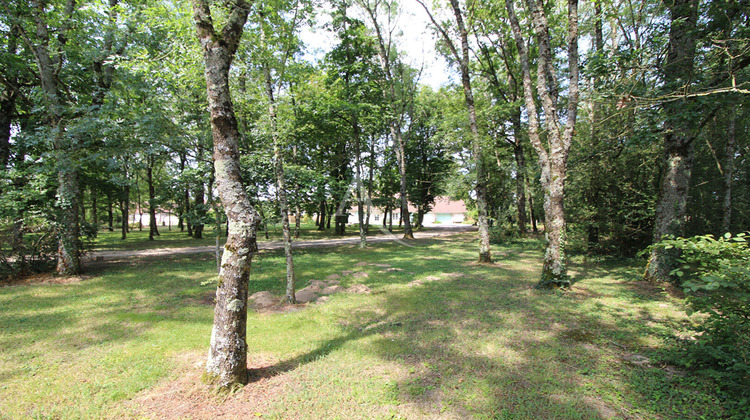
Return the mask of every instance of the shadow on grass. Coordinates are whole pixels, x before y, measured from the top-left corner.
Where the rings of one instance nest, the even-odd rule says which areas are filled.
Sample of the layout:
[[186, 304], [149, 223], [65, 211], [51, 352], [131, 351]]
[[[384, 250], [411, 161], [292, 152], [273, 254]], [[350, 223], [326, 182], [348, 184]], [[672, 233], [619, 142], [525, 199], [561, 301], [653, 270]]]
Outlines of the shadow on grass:
[[[713, 415], [717, 409], [699, 387], [687, 385], [651, 366], [631, 366], [619, 357], [624, 352], [638, 352], [643, 337], [662, 333], [646, 325], [655, 322], [649, 311], [637, 306], [660, 296], [639, 297], [628, 289], [629, 267], [577, 265], [577, 287], [585, 287], [601, 295], [584, 299], [569, 293], [533, 291], [541, 263], [539, 245], [527, 240], [520, 249], [499, 246], [495, 250], [496, 265], [473, 264], [476, 254], [473, 237], [417, 240], [418, 249], [383, 243], [361, 252], [353, 247], [338, 249], [334, 255], [328, 249], [298, 251], [304, 276], [320, 279], [333, 272], [350, 269], [358, 262], [381, 262], [405, 271], [383, 272], [373, 265], [361, 268], [370, 274], [365, 283], [382, 293], [382, 310], [340, 314], [344, 334], [318, 343], [313, 350], [268, 367], [248, 370], [252, 381], [284, 374], [337, 352], [350, 343], [358, 343], [380, 359], [403, 366], [410, 373], [393, 377], [392, 393], [400, 406], [414, 405], [428, 416], [507, 418], [585, 418], [658, 417], [687, 418]], [[63, 345], [61, 352], [72, 352], [98, 343], [133, 341], [156, 323], [175, 319], [176, 310], [215, 287], [201, 284], [211, 272], [212, 256], [180, 256], [117, 267], [93, 269], [92, 274], [108, 272], [106, 278], [86, 285], [50, 286], [49, 296], [35, 293], [34, 286], [16, 288], [16, 296], [0, 295], [2, 302], [12, 302], [12, 309], [0, 309], [0, 328], [7, 328], [0, 345], [11, 358], [36, 357], [14, 343], [39, 341], [48, 346]], [[262, 252], [254, 261], [250, 291], [283, 290], [283, 259], [280, 251]], [[611, 289], [617, 288], [624, 307], [599, 300], [617, 293]], [[74, 330], [62, 331], [63, 326], [86, 325], [89, 337]], [[26, 366], [2, 374], [29, 375]], [[146, 318], [139, 316], [142, 307]]]
[[[714, 398], [704, 393], [702, 386], [646, 363], [635, 365], [627, 359], [648, 346], [646, 337], [663, 335], [664, 329], [647, 326], [656, 321], [649, 311], [637, 306], [645, 301], [658, 301], [661, 295], [651, 293], [642, 296], [627, 286], [632, 267], [614, 265], [605, 269], [587, 265], [579, 268], [579, 286], [619, 288], [618, 299], [633, 309], [600, 304], [592, 299], [584, 303], [569, 293], [532, 291], [537, 275], [529, 275], [527, 260], [532, 259], [540, 264], [540, 256], [529, 249], [502, 260], [495, 266], [474, 264], [466, 259], [472, 253], [452, 254], [441, 249], [439, 242], [425, 243], [420, 260], [407, 255], [410, 273], [385, 274], [376, 279], [371, 276], [366, 283], [373, 287], [385, 287], [384, 315], [372, 314], [355, 318], [346, 314], [347, 333], [322, 343], [312, 351], [270, 367], [249, 371], [255, 381], [285, 373], [337, 351], [349, 342], [366, 342], [371, 353], [383, 359], [408, 367], [410, 374], [396, 380], [393, 390], [400, 405], [415, 405], [436, 418], [448, 412], [457, 417], [522, 418], [621, 418], [635, 417], [694, 418], [715, 414], [719, 409]], [[410, 279], [428, 276], [443, 277], [403, 288]], [[366, 260], [379, 251], [353, 255], [358, 260]], [[386, 260], [397, 268], [402, 257], [393, 256]], [[464, 274], [459, 276], [445, 276], [456, 271]], [[595, 283], [588, 279], [607, 279]]]

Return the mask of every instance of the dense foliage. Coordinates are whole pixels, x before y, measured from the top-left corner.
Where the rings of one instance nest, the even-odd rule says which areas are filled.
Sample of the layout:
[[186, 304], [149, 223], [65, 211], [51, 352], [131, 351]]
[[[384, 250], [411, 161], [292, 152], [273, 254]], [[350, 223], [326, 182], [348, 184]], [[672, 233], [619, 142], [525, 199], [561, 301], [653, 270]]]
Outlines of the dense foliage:
[[704, 235], [687, 238], [667, 238], [655, 245], [666, 250], [675, 250], [680, 252], [676, 258], [681, 265], [673, 271], [686, 295], [690, 314], [697, 312], [703, 315], [695, 329], [695, 338], [685, 343], [687, 352], [683, 361], [688, 367], [694, 367], [717, 379], [731, 396], [730, 403], [737, 412], [746, 412], [750, 407], [750, 248], [747, 243], [748, 235], [743, 233], [733, 236], [728, 233], [717, 239], [710, 235]]

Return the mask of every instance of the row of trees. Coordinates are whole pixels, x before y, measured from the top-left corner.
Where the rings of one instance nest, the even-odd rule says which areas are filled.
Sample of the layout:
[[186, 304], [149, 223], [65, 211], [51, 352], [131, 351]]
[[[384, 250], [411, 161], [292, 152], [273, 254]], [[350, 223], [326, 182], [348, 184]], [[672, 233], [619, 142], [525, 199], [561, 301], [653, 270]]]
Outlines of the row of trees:
[[[321, 12], [311, 2], [286, 0], [257, 3], [162, 2], [155, 0], [37, 0], [0, 5], [1, 61], [0, 164], [3, 168], [0, 203], [4, 241], [2, 263], [9, 269], [28, 269], [30, 250], [48, 243], [60, 274], [79, 273], [82, 230], [101, 224], [113, 229], [119, 219], [124, 240], [134, 207], [149, 209], [151, 238], [158, 236], [155, 215], [158, 208], [176, 213], [190, 236], [201, 237], [204, 225], [227, 223], [228, 242], [223, 256], [208, 372], [224, 387], [242, 381], [248, 273], [259, 225], [278, 220], [283, 226], [287, 264], [287, 299], [294, 301], [293, 237], [298, 234], [302, 214], [315, 215], [318, 228], [345, 233], [348, 210], [356, 208], [362, 247], [370, 224], [368, 199], [387, 210], [400, 208], [407, 240], [439, 194], [465, 199], [474, 209], [479, 230], [479, 261], [491, 263], [490, 238], [512, 230], [522, 235], [542, 220], [547, 241], [541, 287], [567, 287], [566, 251], [572, 243], [590, 252], [632, 256], [665, 235], [747, 230], [748, 226], [747, 93], [749, 56], [748, 9], [743, 2], [689, 0], [629, 2], [610, 0], [551, 2], [532, 0], [478, 4], [449, 0], [442, 8], [418, 0], [434, 30], [438, 47], [460, 76], [460, 83], [435, 91], [419, 84], [420, 72], [398, 48], [399, 4], [385, 0], [334, 0]], [[328, 15], [326, 28], [336, 39], [326, 55], [304, 61], [301, 29], [312, 27], [316, 13]], [[646, 275], [656, 280], [668, 280], [676, 256], [672, 251], [654, 247]], [[418, 208], [417, 216], [409, 216], [408, 201]], [[296, 214], [297, 227], [290, 226], [289, 214]]]

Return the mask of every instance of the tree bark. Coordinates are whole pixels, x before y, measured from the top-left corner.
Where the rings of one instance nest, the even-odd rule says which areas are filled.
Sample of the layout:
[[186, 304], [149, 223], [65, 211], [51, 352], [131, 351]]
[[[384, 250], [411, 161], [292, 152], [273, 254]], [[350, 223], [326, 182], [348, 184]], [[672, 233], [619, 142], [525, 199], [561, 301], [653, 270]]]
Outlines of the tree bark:
[[[301, 209], [299, 203], [300, 199], [299, 190], [299, 184], [298, 179], [294, 182], [295, 206], [295, 221], [294, 238], [297, 239], [300, 237], [301, 223]], [[296, 143], [293, 147], [293, 157], [295, 165], [298, 165], [297, 158], [297, 146]]]
[[326, 229], [330, 229], [331, 227], [331, 223], [332, 217], [335, 213], [334, 214], [335, 210], [334, 204], [331, 204], [327, 209], [326, 225]]
[[[205, 203], [205, 186], [202, 179], [200, 180], [195, 191], [195, 197], [193, 209], [194, 210], [195, 218], [192, 228], [193, 228], [193, 239], [203, 239], [204, 221], [207, 213]], [[203, 160], [204, 148], [199, 142], [196, 153], [199, 161]]]
[[[47, 107], [47, 124], [53, 137], [53, 147], [56, 160], [58, 178], [57, 199], [57, 206], [59, 210], [58, 229], [57, 275], [77, 275], [80, 271], [80, 229], [79, 222], [80, 194], [78, 182], [77, 164], [74, 160], [74, 152], [77, 147], [75, 140], [67, 136], [65, 130], [65, 108], [59, 93], [60, 89], [53, 59], [49, 51], [49, 31], [45, 18], [45, 0], [32, 0], [32, 12], [36, 26], [37, 44], [32, 46], [38, 69], [38, 73]], [[71, 2], [67, 6], [68, 15], [72, 14], [75, 4]], [[58, 38], [66, 36], [62, 30], [58, 33]], [[62, 54], [58, 54], [55, 59], [62, 60]]]
[[206, 368], [205, 378], [221, 388], [232, 388], [247, 382], [247, 350], [246, 335], [248, 280], [253, 247], [255, 240], [257, 214], [251, 205], [241, 178], [238, 142], [240, 138], [229, 89], [229, 69], [240, 39], [249, 11], [249, 4], [243, 0], [233, 2], [224, 28], [218, 32], [214, 30], [208, 0], [192, 0], [196, 32], [202, 48], [206, 68], [205, 74], [214, 146], [213, 158], [218, 192], [228, 220], [229, 232], [222, 259], [214, 316], [214, 323]]
[[474, 157], [476, 169], [476, 195], [480, 241], [479, 262], [492, 263], [489, 239], [488, 211], [487, 206], [486, 175], [481, 153], [482, 153], [481, 142], [477, 124], [476, 111], [470, 77], [469, 60], [469, 48], [467, 31], [463, 21], [463, 14], [460, 9], [458, 0], [450, 0], [458, 28], [461, 42], [461, 55], [455, 54], [459, 60], [461, 72], [461, 79], [464, 92], [465, 101], [468, 112], [470, 129], [472, 134], [472, 150]]
[[[179, 211], [178, 220], [178, 227], [182, 233], [185, 228], [185, 221], [188, 209], [189, 199], [189, 194], [187, 188], [186, 188], [184, 193], [183, 204], [178, 206], [178, 213]], [[181, 176], [184, 172], [186, 162], [186, 158], [185, 153], [179, 153], [180, 165], [180, 174]]]
[[147, 169], [147, 180], [149, 192], [149, 240], [153, 241], [155, 236], [159, 236], [156, 218], [156, 210], [155, 189], [153, 179], [153, 157], [150, 156], [146, 159], [148, 160]]
[[319, 222], [318, 230], [323, 232], [326, 228], [326, 205], [325, 200], [320, 201]]
[[534, 209], [534, 203], [533, 196], [529, 181], [527, 176], [526, 181], [526, 190], [528, 194], [529, 214], [532, 225], [532, 232], [536, 234], [539, 232], [537, 224], [537, 218]]
[[404, 234], [403, 239], [414, 239], [413, 232], [409, 216], [407, 196], [406, 160], [405, 151], [405, 140], [402, 133], [402, 126], [399, 120], [403, 114], [403, 109], [399, 109], [398, 99], [396, 91], [395, 81], [395, 77], [392, 70], [393, 64], [390, 47], [393, 43], [389, 35], [393, 32], [388, 28], [389, 39], [385, 39], [383, 31], [377, 19], [377, 9], [378, 3], [375, 4], [363, 3], [363, 7], [367, 10], [375, 30], [378, 41], [378, 50], [382, 68], [388, 85], [387, 98], [393, 115], [390, 118], [389, 125], [391, 136], [395, 139], [396, 153], [399, 167], [401, 212], [404, 225]]
[[518, 228], [521, 235], [527, 235], [526, 204], [526, 162], [522, 144], [521, 133], [521, 118], [520, 109], [519, 112], [514, 114], [512, 118], [513, 132], [513, 145], [514, 156], [516, 163], [516, 198], [517, 218]]
[[537, 91], [540, 96], [546, 123], [548, 148], [542, 143], [531, 77], [528, 50], [521, 31], [512, 0], [506, 0], [506, 5], [521, 63], [523, 78], [524, 96], [529, 122], [529, 138], [539, 158], [542, 185], [545, 191], [544, 199], [545, 219], [545, 235], [547, 242], [541, 279], [537, 285], [538, 288], [569, 288], [570, 282], [567, 273], [567, 265], [565, 249], [566, 237], [566, 225], [564, 203], [564, 191], [569, 151], [576, 121], [579, 95], [578, 34], [578, 0], [568, 0], [568, 26], [567, 30], [569, 89], [566, 120], [564, 128], [560, 127], [558, 105], [558, 86], [554, 77], [553, 60], [548, 20], [542, 2], [535, 0], [527, 0], [538, 48], [537, 79]]
[[[665, 117], [663, 141], [664, 145], [665, 163], [656, 211], [653, 243], [657, 243], [666, 235], [680, 236], [684, 234], [688, 194], [694, 155], [694, 143], [692, 113], [688, 112], [691, 101], [686, 99], [667, 102], [663, 106]], [[686, 91], [692, 80], [696, 47], [696, 26], [698, 18], [698, 0], [675, 0], [666, 3], [671, 15], [669, 39], [669, 49], [663, 72], [666, 89], [677, 91]], [[670, 272], [677, 266], [677, 252], [673, 249], [654, 249], [651, 253], [645, 276], [647, 280], [659, 282], [671, 280]]]
[[727, 141], [725, 154], [724, 181], [724, 196], [722, 222], [722, 229], [724, 233], [730, 232], [731, 226], [732, 204], [732, 187], [734, 174], [735, 144], [736, 140], [735, 136], [736, 126], [736, 114], [734, 110], [730, 114], [727, 133]]
[[464, 96], [472, 139], [472, 152], [476, 169], [476, 182], [475, 186], [478, 224], [480, 237], [479, 262], [486, 263], [492, 263], [490, 246], [487, 201], [487, 180], [482, 155], [481, 139], [478, 129], [475, 104], [471, 82], [468, 35], [463, 16], [458, 0], [449, 0], [455, 18], [461, 46], [459, 50], [447, 32], [434, 18], [425, 4], [421, 0], [417, 0], [423, 7], [428, 14], [432, 22], [441, 34], [453, 57], [459, 65]]
[[371, 144], [369, 160], [369, 173], [367, 191], [367, 203], [366, 226], [365, 230], [369, 235], [370, 220], [372, 209], [372, 195], [374, 176], [375, 154], [375, 139], [371, 137]]
[[357, 204], [358, 212], [358, 223], [360, 238], [359, 248], [367, 248], [366, 231], [364, 209], [364, 187], [362, 183], [361, 170], [361, 132], [356, 115], [353, 121], [353, 129], [355, 140], [355, 151], [356, 155], [355, 159]]
[[129, 220], [129, 207], [130, 185], [124, 185], [122, 191], [122, 196], [120, 202], [120, 209], [122, 218], [121, 233], [121, 240], [125, 240], [127, 237]]
[[107, 230], [111, 232], [115, 231], [114, 230], [114, 219], [113, 208], [112, 197], [108, 195], [108, 201], [107, 205], [108, 215], [107, 214], [108, 220], [108, 226]]
[[289, 208], [287, 198], [283, 160], [277, 132], [277, 116], [274, 97], [273, 83], [268, 65], [264, 63], [263, 68], [266, 95], [269, 102], [269, 106], [268, 110], [271, 121], [271, 127], [275, 162], [274, 168], [277, 184], [277, 193], [279, 204], [279, 211], [281, 216], [285, 258], [286, 266], [286, 301], [292, 304], [296, 303], [295, 290], [295, 271], [292, 244], [292, 236], [289, 221]]
[[139, 179], [138, 174], [139, 173], [135, 172], [135, 187], [137, 203], [138, 225], [138, 230], [142, 232], [143, 224], [142, 226], [143, 212], [142, 201]]

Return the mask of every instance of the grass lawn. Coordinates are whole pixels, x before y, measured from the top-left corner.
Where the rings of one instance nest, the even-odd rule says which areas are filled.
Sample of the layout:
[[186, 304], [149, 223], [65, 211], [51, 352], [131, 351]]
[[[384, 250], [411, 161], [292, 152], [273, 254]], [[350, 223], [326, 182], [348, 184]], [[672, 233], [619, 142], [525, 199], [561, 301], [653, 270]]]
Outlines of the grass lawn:
[[[0, 288], [0, 418], [344, 418], [424, 418], [571, 419], [623, 418], [664, 419], [717, 418], [722, 412], [712, 383], [668, 365], [667, 341], [687, 322], [682, 301], [637, 280], [642, 269], [627, 264], [570, 262], [575, 284], [571, 292], [539, 292], [531, 288], [539, 277], [542, 255], [540, 242], [532, 239], [492, 248], [498, 265], [478, 265], [475, 233], [420, 241], [412, 248], [390, 243], [359, 250], [352, 246], [320, 250], [298, 250], [295, 260], [300, 284], [347, 270], [366, 272], [370, 277], [342, 276], [344, 287], [361, 282], [373, 289], [371, 294], [336, 294], [330, 301], [278, 312], [248, 314], [248, 340], [252, 382], [232, 396], [215, 395], [199, 380], [211, 330], [213, 284], [201, 284], [215, 277], [213, 257], [190, 255], [93, 269], [83, 281], [17, 286]], [[250, 294], [264, 289], [282, 294], [284, 274], [283, 253], [262, 252], [253, 263]], [[386, 264], [404, 271], [387, 271], [375, 265], [354, 265], [359, 262]]]
[[[139, 250], [161, 248], [177, 248], [215, 245], [215, 229], [211, 226], [206, 226], [203, 239], [195, 239], [187, 236], [187, 231], [182, 232], [174, 226], [171, 231], [165, 227], [159, 227], [160, 235], [153, 241], [148, 241], [148, 226], [141, 231], [134, 229], [127, 235], [127, 239], [123, 241], [119, 229], [112, 232], [101, 229], [93, 243], [93, 250]], [[333, 229], [318, 231], [314, 224], [309, 223], [301, 225], [299, 240], [332, 239], [338, 239], [344, 237], [359, 237], [359, 231], [357, 225], [347, 226], [345, 236], [336, 235]], [[269, 236], [267, 240], [263, 231], [258, 231], [258, 242], [283, 241], [281, 225], [270, 225], [269, 230]], [[369, 236], [377, 236], [383, 234], [380, 229], [373, 225]], [[394, 234], [399, 236], [403, 235], [403, 229], [394, 226]], [[225, 240], [223, 231], [221, 237], [221, 244]]]

